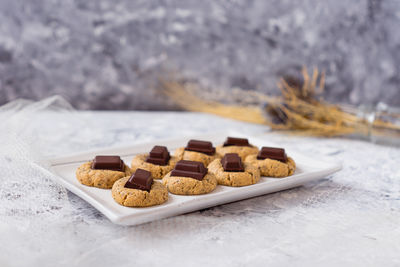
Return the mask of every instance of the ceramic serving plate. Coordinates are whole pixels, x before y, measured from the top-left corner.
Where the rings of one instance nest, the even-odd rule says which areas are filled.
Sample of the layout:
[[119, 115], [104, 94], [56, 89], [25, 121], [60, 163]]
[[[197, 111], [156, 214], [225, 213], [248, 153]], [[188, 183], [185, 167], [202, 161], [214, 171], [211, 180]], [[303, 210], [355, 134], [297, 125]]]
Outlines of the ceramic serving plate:
[[190, 137], [165, 140], [161, 140], [145, 144], [129, 145], [117, 148], [110, 148], [93, 151], [83, 152], [78, 154], [57, 158], [50, 159], [52, 169], [58, 176], [58, 180], [60, 184], [92, 205], [107, 217], [114, 223], [124, 225], [135, 225], [181, 214], [248, 198], [296, 187], [313, 180], [321, 179], [341, 169], [341, 164], [324, 162], [287, 149], [287, 154], [295, 160], [297, 166], [295, 174], [286, 178], [272, 178], [262, 177], [257, 184], [237, 188], [218, 185], [214, 191], [206, 195], [190, 196], [181, 196], [169, 194], [169, 200], [164, 204], [152, 207], [140, 208], [133, 208], [121, 206], [114, 201], [111, 195], [111, 190], [100, 189], [83, 185], [78, 182], [75, 176], [75, 171], [81, 164], [94, 158], [95, 155], [120, 155], [126, 164], [130, 165], [132, 158], [137, 154], [144, 153], [148, 153], [154, 145], [166, 145], [171, 153], [179, 147], [185, 146], [189, 139], [194, 139], [207, 140], [212, 141], [215, 146], [223, 142], [227, 136], [235, 136], [248, 138], [250, 143], [257, 146], [274, 146], [279, 147], [279, 145], [268, 142], [261, 137], [244, 136], [236, 133], [218, 133], [218, 134], [195, 136]]

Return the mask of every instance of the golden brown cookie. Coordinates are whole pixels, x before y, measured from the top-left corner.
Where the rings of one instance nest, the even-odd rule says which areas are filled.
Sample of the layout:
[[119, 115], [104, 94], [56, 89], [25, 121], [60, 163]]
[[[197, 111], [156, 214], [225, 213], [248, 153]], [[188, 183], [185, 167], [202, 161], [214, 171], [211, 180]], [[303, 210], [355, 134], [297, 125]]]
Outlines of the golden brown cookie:
[[222, 158], [225, 154], [230, 153], [237, 153], [240, 157], [243, 162], [247, 156], [251, 154], [257, 154], [259, 150], [256, 146], [251, 146], [253, 145], [247, 146], [226, 146], [220, 145], [216, 147], [216, 151], [220, 158]]
[[261, 176], [264, 176], [280, 178], [289, 176], [293, 174], [296, 168], [295, 162], [292, 158], [288, 157], [288, 161], [286, 163], [276, 160], [268, 159], [259, 160], [257, 159], [257, 155], [250, 155], [246, 158], [245, 162], [249, 164], [251, 164], [259, 169]]
[[148, 154], [138, 154], [140, 155], [136, 155], [132, 160], [131, 165], [132, 174], [133, 173], [139, 168], [149, 171], [154, 179], [162, 179], [166, 174], [172, 170], [178, 160], [178, 158], [172, 155], [167, 165], [158, 165], [146, 162], [146, 157], [147, 159]]
[[77, 169], [76, 173], [76, 177], [79, 182], [84, 185], [96, 187], [105, 189], [109, 189], [113, 187], [114, 182], [123, 177], [131, 175], [131, 170], [126, 164], [124, 172], [110, 170], [92, 169], [91, 167], [92, 163], [91, 161], [83, 164]]
[[147, 207], [162, 204], [168, 200], [168, 191], [166, 187], [161, 183], [157, 181], [153, 181], [153, 183], [149, 192], [145, 190], [133, 189], [124, 187], [126, 183], [130, 177], [128, 176], [122, 178], [115, 182], [112, 188], [112, 196], [116, 202], [124, 206], [131, 207]]
[[223, 185], [237, 187], [249, 185], [257, 183], [260, 179], [260, 173], [258, 169], [252, 165], [247, 163], [243, 163], [244, 167], [244, 172], [225, 172], [220, 159], [215, 159], [208, 167], [208, 171], [214, 174], [218, 182], [218, 184]]
[[217, 185], [217, 181], [215, 176], [211, 173], [207, 173], [202, 180], [198, 180], [193, 178], [187, 177], [171, 176], [171, 173], [169, 173], [163, 178], [162, 182], [167, 188], [170, 193], [180, 195], [196, 195], [205, 194], [211, 192], [215, 189]]
[[203, 153], [192, 151], [188, 151], [183, 147], [177, 149], [174, 154], [178, 159], [179, 160], [185, 160], [196, 161], [201, 162], [207, 167], [209, 163], [213, 161], [214, 159], [219, 158], [219, 157], [216, 152], [214, 155], [208, 155]]

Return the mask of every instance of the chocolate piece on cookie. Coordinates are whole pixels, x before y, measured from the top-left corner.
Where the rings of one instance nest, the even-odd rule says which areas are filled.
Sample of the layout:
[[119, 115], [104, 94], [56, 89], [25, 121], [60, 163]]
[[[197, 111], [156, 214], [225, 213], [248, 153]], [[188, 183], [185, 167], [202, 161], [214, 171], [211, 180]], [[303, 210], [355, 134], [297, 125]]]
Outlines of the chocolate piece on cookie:
[[136, 171], [137, 169], [141, 169], [149, 171], [154, 179], [161, 179], [168, 173], [172, 170], [176, 163], [180, 159], [175, 156], [171, 156], [166, 146], [154, 146], [150, 152], [151, 153], [138, 154], [133, 158], [131, 164], [131, 168], [132, 172]]
[[228, 153], [222, 158], [221, 163], [223, 167], [224, 171], [239, 172], [243, 172], [244, 170], [244, 168], [241, 159], [238, 155], [237, 153]]
[[121, 205], [129, 207], [147, 207], [157, 205], [164, 203], [168, 200], [168, 191], [166, 187], [161, 183], [154, 180], [148, 188], [149, 178], [145, 179], [148, 190], [138, 190], [135, 188], [131, 188], [125, 187], [131, 177], [127, 176], [122, 178], [115, 182], [112, 188], [111, 193], [115, 201]]
[[213, 147], [211, 142], [207, 141], [197, 140], [190, 140], [185, 148], [185, 150], [189, 151], [193, 151], [203, 153], [208, 155], [212, 155], [215, 154], [215, 147]]
[[125, 163], [124, 165], [124, 163], [119, 156], [107, 156], [103, 155], [101, 156], [96, 156], [94, 160], [92, 162], [91, 168], [95, 170], [110, 170], [124, 172]]
[[250, 164], [239, 161], [240, 158], [238, 154], [227, 153], [222, 160], [217, 159], [210, 163], [208, 167], [210, 173], [214, 174], [217, 180], [218, 184], [228, 186], [238, 187], [243, 186], [251, 185], [257, 183], [260, 179], [260, 173], [258, 169]]
[[257, 155], [257, 159], [259, 160], [263, 160], [268, 158], [271, 159], [280, 161], [285, 163], [288, 161], [287, 156], [285, 152], [285, 149], [281, 148], [267, 147], [262, 147], [262, 148]]
[[245, 160], [245, 164], [250, 164], [259, 169], [261, 176], [280, 178], [289, 176], [294, 174], [296, 167], [296, 165], [294, 161], [291, 157], [287, 156], [285, 152], [281, 150], [274, 150], [274, 153], [270, 153], [271, 149], [264, 149], [263, 147], [264, 153], [254, 154], [247, 156]]
[[148, 157], [146, 158], [146, 162], [154, 164], [163, 166], [167, 165], [169, 160], [170, 160], [170, 155], [168, 150], [167, 147], [163, 146], [154, 146], [150, 152]]
[[188, 177], [193, 178], [198, 180], [202, 180], [207, 173], [208, 169], [204, 167], [203, 163], [194, 161], [183, 160], [179, 160], [181, 161], [178, 161], [171, 173], [171, 176]]
[[[108, 189], [112, 188], [113, 184], [119, 179], [131, 175], [131, 169], [123, 163], [119, 156], [97, 156], [93, 161], [89, 161], [82, 164], [76, 171], [76, 177], [79, 182], [84, 185], [91, 186], [99, 188]], [[119, 166], [122, 162], [123, 166]]]
[[196, 195], [209, 193], [215, 189], [217, 185], [216, 177], [205, 168], [202, 162], [191, 161], [185, 160], [180, 160], [176, 165], [174, 169], [163, 178], [162, 182], [167, 188], [170, 193], [180, 195]]
[[150, 172], [142, 169], [137, 169], [131, 176], [124, 186], [127, 188], [137, 189], [141, 190], [150, 191], [152, 183], [153, 183], [153, 179]]
[[223, 146], [250, 146], [248, 139], [243, 138], [227, 137], [227, 139], [224, 143]]

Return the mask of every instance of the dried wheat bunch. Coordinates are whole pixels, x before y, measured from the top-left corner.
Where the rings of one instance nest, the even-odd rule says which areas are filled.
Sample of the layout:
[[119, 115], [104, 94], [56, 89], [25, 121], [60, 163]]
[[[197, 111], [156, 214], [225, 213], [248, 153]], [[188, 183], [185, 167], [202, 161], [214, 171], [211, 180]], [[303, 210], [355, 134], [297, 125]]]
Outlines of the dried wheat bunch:
[[[273, 129], [299, 134], [317, 136], [337, 136], [357, 133], [367, 135], [371, 126], [364, 118], [359, 118], [353, 110], [345, 110], [340, 106], [328, 103], [321, 97], [324, 90], [325, 78], [324, 72], [320, 72], [315, 67], [310, 77], [305, 66], [302, 70], [303, 81], [296, 80], [290, 77], [281, 78], [277, 84], [282, 94], [276, 98], [259, 92], [234, 89], [222, 95], [223, 99], [233, 100], [234, 103], [226, 103], [208, 98], [200, 97], [203, 88], [196, 84], [179, 81], [175, 79], [161, 80], [160, 84], [163, 92], [167, 95], [181, 107], [187, 110], [214, 114], [228, 118], [249, 122], [268, 125]], [[383, 121], [373, 121], [374, 126], [388, 128], [399, 127]], [[227, 92], [221, 90], [218, 94], [221, 98], [221, 92]]]

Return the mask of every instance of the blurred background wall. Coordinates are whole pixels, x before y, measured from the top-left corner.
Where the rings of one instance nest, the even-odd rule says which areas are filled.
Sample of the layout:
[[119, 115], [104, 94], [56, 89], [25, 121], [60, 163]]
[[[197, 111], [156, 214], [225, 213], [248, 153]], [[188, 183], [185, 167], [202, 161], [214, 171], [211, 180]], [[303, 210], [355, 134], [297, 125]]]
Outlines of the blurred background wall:
[[172, 71], [187, 79], [199, 82], [205, 86], [227, 91], [235, 87], [274, 94], [278, 92], [276, 83], [279, 76], [298, 71], [302, 65], [324, 69], [327, 74], [327, 89], [325, 94], [329, 101], [357, 104], [372, 104], [382, 101], [400, 107], [400, 0], [357, 0], [349, 1], [327, 0], [252, 0], [169, 1], [153, 0], [137, 1], [123, 0], [0, 0], [0, 104], [19, 97], [39, 99], [56, 94], [64, 95], [78, 109], [175, 109], [174, 105], [154, 89], [154, 82], [159, 76]]

